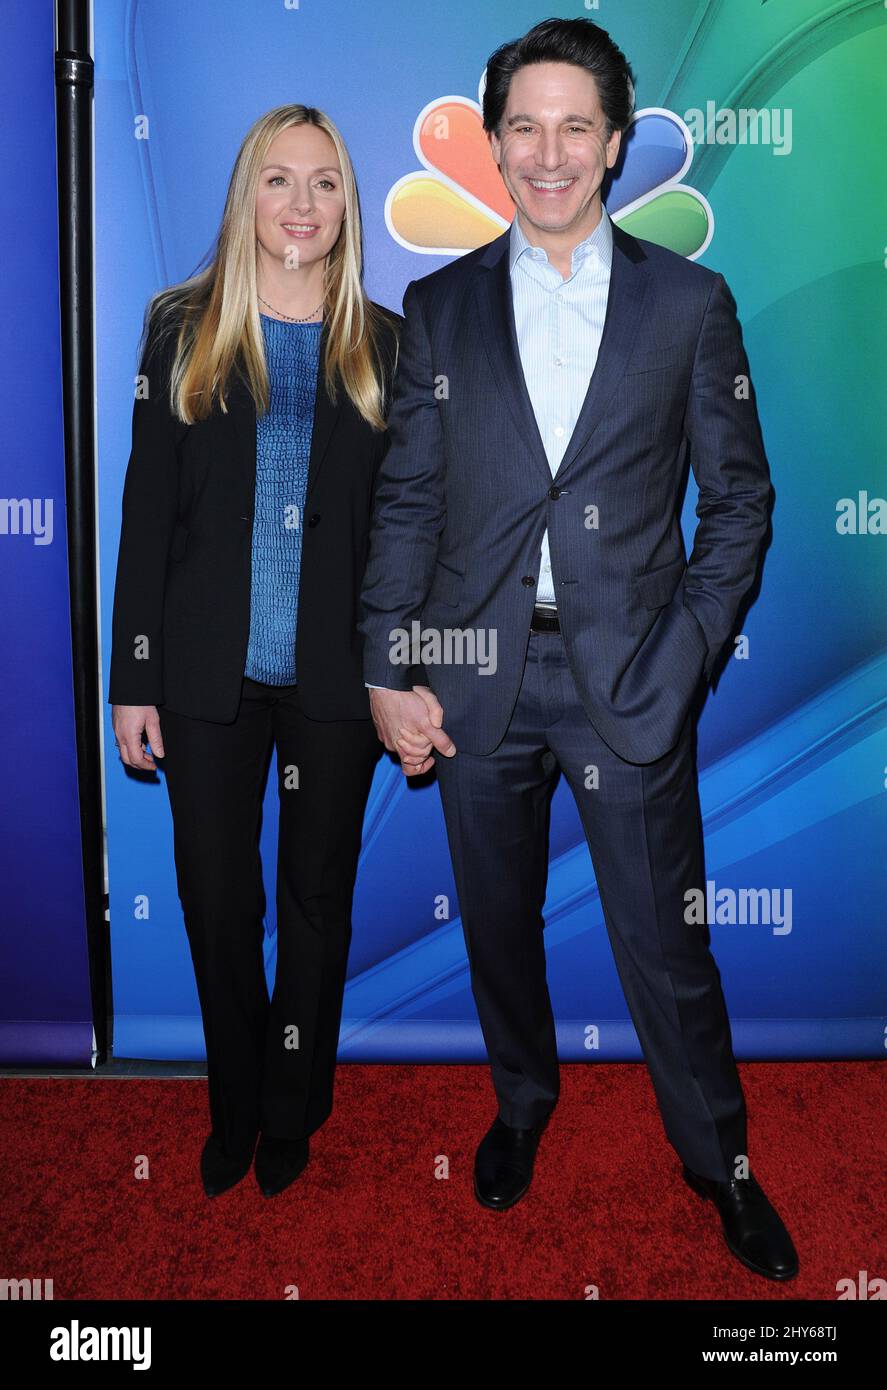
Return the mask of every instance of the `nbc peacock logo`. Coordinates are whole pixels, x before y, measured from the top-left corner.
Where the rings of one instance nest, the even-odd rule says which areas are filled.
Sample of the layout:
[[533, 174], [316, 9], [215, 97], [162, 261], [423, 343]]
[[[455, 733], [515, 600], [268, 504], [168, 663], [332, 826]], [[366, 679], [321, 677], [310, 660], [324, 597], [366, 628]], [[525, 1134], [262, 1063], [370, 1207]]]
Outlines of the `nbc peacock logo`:
[[[477, 101], [459, 96], [438, 97], [421, 110], [414, 125], [413, 145], [422, 169], [405, 174], [391, 188], [385, 202], [385, 221], [393, 238], [408, 250], [431, 255], [460, 255], [488, 243], [509, 228], [515, 209], [492, 155], [482, 123], [481, 103], [486, 75], [481, 78]], [[629, 233], [654, 242], [693, 260], [700, 256], [711, 242], [714, 226], [712, 209], [702, 194], [682, 182], [693, 160], [693, 141], [685, 121], [666, 108], [650, 107], [638, 111], [624, 134], [617, 172], [604, 187], [606, 208], [612, 220]]]

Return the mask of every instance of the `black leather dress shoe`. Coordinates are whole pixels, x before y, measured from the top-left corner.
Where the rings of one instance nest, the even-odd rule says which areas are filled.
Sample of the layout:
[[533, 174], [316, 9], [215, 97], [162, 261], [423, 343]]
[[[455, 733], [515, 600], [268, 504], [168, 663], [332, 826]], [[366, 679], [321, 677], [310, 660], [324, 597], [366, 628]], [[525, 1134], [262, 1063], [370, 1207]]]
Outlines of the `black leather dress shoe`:
[[697, 1175], [684, 1164], [683, 1175], [688, 1185], [702, 1197], [713, 1201], [720, 1214], [726, 1243], [733, 1254], [753, 1272], [774, 1280], [785, 1280], [796, 1276], [799, 1267], [798, 1256], [790, 1236], [778, 1214], [751, 1173], [748, 1178], [720, 1182]]
[[201, 1155], [200, 1166], [201, 1176], [205, 1192], [208, 1197], [213, 1197], [221, 1194], [240, 1182], [249, 1170], [253, 1160], [253, 1148], [239, 1156], [229, 1156], [221, 1149], [211, 1132], [206, 1141]]
[[262, 1133], [255, 1156], [255, 1173], [258, 1184], [264, 1196], [270, 1198], [285, 1190], [303, 1171], [309, 1159], [309, 1141], [307, 1137], [293, 1140], [279, 1138]]
[[474, 1168], [474, 1189], [477, 1200], [483, 1205], [493, 1210], [505, 1210], [517, 1203], [528, 1189], [531, 1181], [536, 1150], [547, 1120], [531, 1128], [514, 1128], [506, 1125], [498, 1115], [477, 1149]]

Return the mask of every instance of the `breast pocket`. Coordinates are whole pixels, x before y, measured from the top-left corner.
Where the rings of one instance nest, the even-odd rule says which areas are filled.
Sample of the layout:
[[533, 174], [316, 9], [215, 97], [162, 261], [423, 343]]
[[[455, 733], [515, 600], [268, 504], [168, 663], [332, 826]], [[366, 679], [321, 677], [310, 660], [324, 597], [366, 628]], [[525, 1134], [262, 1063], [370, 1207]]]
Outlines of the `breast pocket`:
[[685, 358], [685, 350], [679, 343], [664, 347], [633, 354], [625, 370], [627, 376], [670, 368], [673, 370], [681, 365]]

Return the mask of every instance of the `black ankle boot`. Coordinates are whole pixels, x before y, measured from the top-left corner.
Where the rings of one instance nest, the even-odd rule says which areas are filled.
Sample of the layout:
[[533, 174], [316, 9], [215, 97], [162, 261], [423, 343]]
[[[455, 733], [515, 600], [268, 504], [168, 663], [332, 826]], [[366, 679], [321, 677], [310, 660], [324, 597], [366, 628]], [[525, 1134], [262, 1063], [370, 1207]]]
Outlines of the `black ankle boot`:
[[262, 1132], [255, 1157], [255, 1173], [258, 1184], [265, 1197], [271, 1197], [280, 1193], [299, 1176], [307, 1164], [309, 1157], [309, 1141], [307, 1137], [294, 1140], [278, 1138]]
[[248, 1171], [252, 1163], [254, 1146], [239, 1156], [231, 1156], [225, 1153], [211, 1132], [205, 1143], [201, 1156], [200, 1169], [205, 1193], [209, 1197], [220, 1195], [241, 1181]]

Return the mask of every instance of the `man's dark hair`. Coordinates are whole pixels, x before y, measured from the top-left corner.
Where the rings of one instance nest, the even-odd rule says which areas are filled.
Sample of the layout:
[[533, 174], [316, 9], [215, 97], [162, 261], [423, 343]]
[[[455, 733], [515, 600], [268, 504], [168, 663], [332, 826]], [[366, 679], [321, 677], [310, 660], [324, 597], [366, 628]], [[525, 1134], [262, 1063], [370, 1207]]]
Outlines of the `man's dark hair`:
[[527, 65], [548, 62], [566, 62], [582, 67], [594, 77], [607, 125], [607, 139], [616, 130], [624, 131], [631, 120], [634, 106], [634, 80], [632, 70], [624, 54], [603, 28], [584, 18], [567, 19], [551, 18], [539, 23], [521, 38], [502, 44], [488, 60], [483, 105], [483, 127], [498, 136], [512, 78], [519, 69]]

